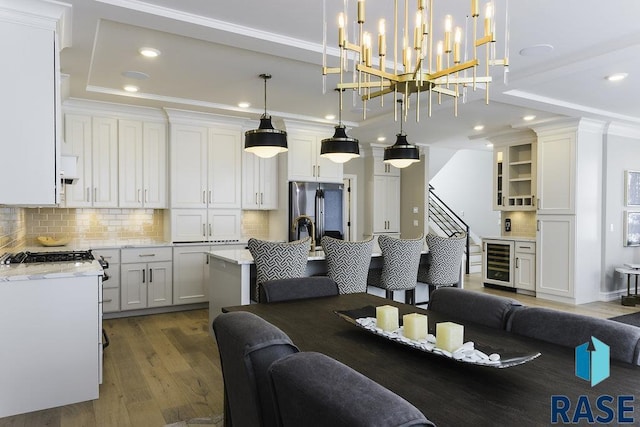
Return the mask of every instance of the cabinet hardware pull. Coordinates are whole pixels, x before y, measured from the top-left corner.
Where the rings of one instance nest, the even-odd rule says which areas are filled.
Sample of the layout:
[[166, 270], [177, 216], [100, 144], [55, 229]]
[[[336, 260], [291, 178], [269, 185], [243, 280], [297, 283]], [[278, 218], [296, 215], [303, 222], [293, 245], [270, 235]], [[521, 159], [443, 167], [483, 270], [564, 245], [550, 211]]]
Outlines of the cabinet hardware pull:
[[516, 268], [519, 268], [519, 258], [516, 257]]
[[206, 237], [206, 226], [207, 225], [203, 224], [203, 237]]
[[535, 195], [532, 195], [532, 206], [534, 207], [536, 206]]
[[157, 254], [139, 254], [139, 257], [152, 257], [156, 255]]
[[537, 225], [536, 224], [537, 231], [540, 231], [540, 220], [538, 220], [536, 221]]
[[531, 247], [527, 246], [520, 246], [520, 248], [525, 249], [531, 249]]
[[86, 201], [89, 202], [91, 201], [90, 196], [90, 187], [87, 187], [86, 192]]
[[208, 203], [211, 204], [212, 202], [212, 190], [209, 190], [208, 194], [209, 193]]
[[142, 283], [145, 283], [145, 271], [147, 271], [143, 269], [142, 272]]
[[257, 191], [255, 194], [255, 198], [256, 204], [259, 204], [259, 197]]
[[202, 201], [203, 199], [203, 204], [206, 204], [206, 190], [203, 190], [203, 196]]
[[97, 197], [97, 187], [94, 187], [94, 202], [96, 202], [98, 198]]
[[317, 166], [313, 165], [313, 169], [312, 176], [314, 176], [315, 178], [316, 174], [316, 167]]
[[145, 203], [148, 202], [148, 189], [145, 189], [144, 192], [144, 201]]
[[112, 301], [112, 299], [106, 299], [102, 301], [105, 303], [111, 303]]
[[149, 283], [152, 283], [153, 280], [152, 275], [152, 270], [150, 267], [149, 272]]
[[502, 199], [502, 206], [505, 206], [505, 196], [503, 196]]
[[320, 177], [320, 165], [318, 165], [317, 168], [317, 176]]
[[137, 202], [140, 203], [141, 201], [140, 197], [141, 191], [140, 189], [137, 189]]
[[209, 226], [209, 236], [212, 236], [212, 227], [210, 223]]
[[263, 194], [261, 191], [260, 196], [260, 204], [261, 204], [265, 203], [263, 201]]

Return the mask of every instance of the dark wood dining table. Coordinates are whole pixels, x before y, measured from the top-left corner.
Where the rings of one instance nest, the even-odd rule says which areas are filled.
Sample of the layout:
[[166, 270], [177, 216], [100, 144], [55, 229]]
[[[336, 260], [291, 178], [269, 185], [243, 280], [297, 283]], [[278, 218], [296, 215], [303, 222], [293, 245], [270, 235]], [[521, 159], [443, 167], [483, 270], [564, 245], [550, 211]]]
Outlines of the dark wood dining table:
[[[252, 312], [283, 330], [302, 351], [317, 351], [333, 357], [393, 391], [413, 404], [438, 426], [534, 426], [551, 425], [552, 396], [566, 396], [572, 406], [566, 413], [572, 421], [576, 407], [581, 400], [579, 424], [586, 424], [584, 414], [586, 400], [594, 417], [608, 414], [598, 409], [597, 400], [599, 396], [636, 396], [640, 391], [640, 368], [611, 360], [610, 378], [592, 387], [590, 383], [575, 376], [574, 349], [539, 341], [504, 331], [446, 317], [433, 312], [368, 294], [350, 294], [338, 296], [267, 304], [246, 305], [223, 308], [223, 312], [240, 311]], [[435, 322], [454, 321], [464, 325], [465, 341], [474, 341], [477, 348], [489, 347], [498, 352], [542, 353], [539, 357], [524, 364], [502, 369], [465, 363], [404, 346], [355, 326], [337, 315], [335, 311], [390, 304], [398, 307], [400, 315], [416, 312], [429, 315], [429, 331], [435, 330]], [[622, 417], [633, 417], [637, 426], [640, 422], [640, 403], [625, 401], [626, 409]], [[615, 402], [605, 405], [617, 411]]]

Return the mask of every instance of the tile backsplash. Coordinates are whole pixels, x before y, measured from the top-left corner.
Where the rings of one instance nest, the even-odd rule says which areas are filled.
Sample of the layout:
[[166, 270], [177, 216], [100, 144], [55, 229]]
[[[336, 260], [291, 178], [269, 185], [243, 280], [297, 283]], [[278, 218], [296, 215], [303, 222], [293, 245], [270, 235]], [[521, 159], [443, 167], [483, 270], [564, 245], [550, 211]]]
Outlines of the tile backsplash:
[[269, 239], [269, 211], [243, 211], [242, 222], [242, 235], [246, 237], [253, 237], [259, 239]]
[[[502, 211], [502, 236], [514, 236], [536, 238], [536, 212], [522, 211]], [[511, 219], [511, 232], [504, 232], [504, 221], [507, 217]]]
[[25, 243], [25, 209], [13, 207], [4, 207], [0, 206], [0, 248], [19, 246]]

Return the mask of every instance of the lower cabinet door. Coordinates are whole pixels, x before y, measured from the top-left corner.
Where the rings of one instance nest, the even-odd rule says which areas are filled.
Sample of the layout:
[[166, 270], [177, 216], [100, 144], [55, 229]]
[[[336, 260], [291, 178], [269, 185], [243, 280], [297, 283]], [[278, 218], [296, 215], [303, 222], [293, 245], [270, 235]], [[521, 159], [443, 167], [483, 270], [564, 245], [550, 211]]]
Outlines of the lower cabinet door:
[[165, 262], [156, 262], [148, 264], [147, 295], [148, 307], [155, 307], [171, 305], [172, 303], [172, 262], [167, 261]]
[[132, 263], [130, 264], [121, 264], [121, 310], [129, 310], [147, 308], [147, 263]]

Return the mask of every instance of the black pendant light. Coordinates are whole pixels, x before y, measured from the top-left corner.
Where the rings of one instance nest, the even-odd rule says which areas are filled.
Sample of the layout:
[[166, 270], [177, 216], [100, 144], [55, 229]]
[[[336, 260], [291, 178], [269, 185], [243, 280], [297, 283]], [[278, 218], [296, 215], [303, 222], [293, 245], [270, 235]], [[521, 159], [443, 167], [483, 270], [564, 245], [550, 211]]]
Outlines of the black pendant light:
[[400, 133], [396, 135], [397, 137], [395, 144], [384, 149], [384, 156], [383, 161], [390, 164], [395, 167], [400, 168], [404, 168], [420, 160], [417, 146], [409, 144], [402, 129], [403, 116], [402, 109], [403, 99], [397, 101], [400, 105]]
[[269, 74], [261, 74], [258, 76], [264, 80], [264, 99], [265, 111], [260, 120], [260, 124], [258, 129], [245, 131], [245, 151], [250, 152], [262, 158], [271, 158], [279, 153], [287, 151], [287, 136], [286, 131], [275, 129], [271, 122], [271, 117], [267, 112], [267, 99], [266, 88], [267, 80], [273, 77]]
[[321, 156], [325, 157], [334, 162], [339, 163], [344, 163], [353, 158], [359, 157], [359, 141], [346, 135], [346, 129], [341, 120], [342, 102], [342, 90], [336, 89], [339, 93], [339, 124], [335, 127], [335, 131], [333, 137], [321, 140]]

